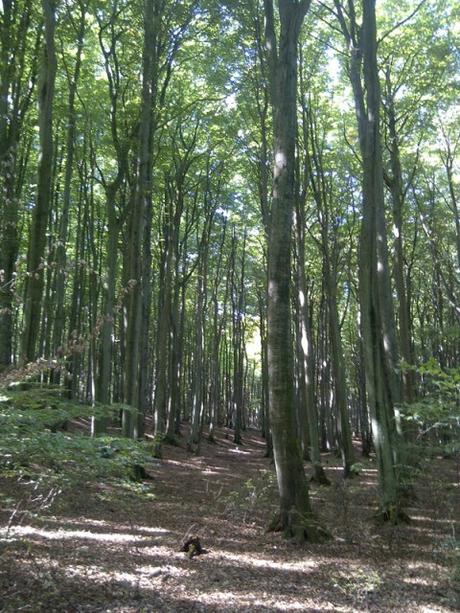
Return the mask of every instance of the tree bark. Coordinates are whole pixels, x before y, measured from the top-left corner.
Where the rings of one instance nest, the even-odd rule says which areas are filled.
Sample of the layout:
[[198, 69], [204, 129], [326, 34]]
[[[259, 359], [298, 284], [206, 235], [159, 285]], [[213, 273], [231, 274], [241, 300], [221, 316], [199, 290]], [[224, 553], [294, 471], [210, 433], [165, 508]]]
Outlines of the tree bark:
[[362, 46], [364, 81], [366, 90], [365, 113], [360, 122], [360, 136], [363, 164], [363, 219], [361, 228], [359, 270], [364, 355], [366, 367], [366, 389], [370, 406], [373, 437], [378, 463], [380, 487], [380, 512], [383, 519], [397, 521], [401, 513], [398, 486], [398, 441], [395, 419], [394, 404], [400, 400], [396, 370], [397, 361], [388, 259], [384, 204], [383, 170], [380, 131], [380, 88], [377, 63], [375, 0], [363, 0]]
[[44, 266], [43, 262], [46, 240], [46, 232], [51, 201], [52, 166], [53, 158], [53, 106], [56, 71], [55, 30], [55, 14], [56, 4], [54, 0], [42, 0], [45, 41], [43, 51], [39, 96], [39, 116], [40, 158], [38, 172], [38, 182], [36, 203], [33, 211], [27, 260], [27, 267], [28, 275], [26, 279], [24, 313], [24, 325], [22, 341], [22, 359], [24, 363], [33, 361], [36, 357], [36, 352], [41, 313], [42, 299], [44, 283]]
[[[127, 260], [127, 273], [130, 289], [125, 307], [127, 324], [126, 330], [125, 375], [125, 401], [137, 410], [140, 406], [139, 391], [140, 335], [149, 333], [142, 325], [143, 284], [142, 279], [142, 247], [144, 239], [145, 211], [150, 209], [151, 189], [153, 110], [156, 89], [155, 74], [156, 49], [155, 40], [155, 0], [144, 0], [144, 38], [141, 113], [139, 129], [137, 179], [135, 196], [130, 228], [130, 241]], [[125, 436], [138, 437], [140, 421], [138, 416], [126, 410], [123, 415], [122, 429]]]
[[403, 397], [406, 403], [412, 403], [415, 398], [415, 384], [414, 359], [410, 331], [410, 308], [407, 295], [406, 278], [404, 266], [403, 219], [403, 210], [405, 195], [404, 191], [398, 132], [397, 134], [395, 103], [389, 73], [386, 77], [387, 85], [387, 104], [386, 109], [387, 113], [389, 142], [388, 147], [390, 153], [391, 175], [389, 179], [389, 185], [392, 198], [392, 204], [394, 244], [394, 278], [398, 301], [399, 337], [399, 343], [401, 355], [405, 362], [405, 367], [403, 371]]
[[291, 274], [291, 240], [294, 194], [294, 181], [296, 125], [297, 63], [297, 47], [300, 29], [310, 3], [279, 0], [280, 33], [279, 48], [276, 47], [273, 7], [271, 0], [265, 0], [267, 44], [271, 58], [272, 101], [274, 112], [274, 159], [273, 192], [268, 260], [268, 356], [270, 417], [273, 439], [273, 448], [280, 500], [280, 510], [271, 527], [300, 540], [320, 540], [326, 533], [314, 521], [309, 498], [308, 487], [296, 433], [294, 409], [294, 385], [291, 328], [290, 294]]
[[[74, 68], [73, 75], [67, 74], [69, 85], [68, 108], [68, 124], [66, 140], [66, 156], [63, 196], [63, 207], [59, 225], [58, 240], [56, 251], [55, 309], [52, 348], [53, 355], [58, 356], [61, 351], [65, 322], [65, 286], [67, 274], [66, 269], [66, 251], [71, 203], [71, 196], [74, 159], [77, 118], [75, 101], [80, 74], [84, 39], [85, 35], [87, 3], [80, 0], [80, 17], [77, 34], [77, 53]], [[58, 368], [52, 374], [52, 381], [57, 384], [60, 379], [60, 372]]]

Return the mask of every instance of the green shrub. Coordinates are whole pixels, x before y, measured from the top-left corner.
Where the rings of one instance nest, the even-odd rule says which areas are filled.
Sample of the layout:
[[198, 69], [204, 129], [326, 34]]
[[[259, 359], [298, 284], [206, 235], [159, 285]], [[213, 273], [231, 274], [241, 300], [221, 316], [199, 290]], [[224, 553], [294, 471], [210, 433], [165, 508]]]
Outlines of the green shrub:
[[95, 417], [107, 417], [120, 408], [118, 405], [109, 407], [101, 405], [95, 407], [71, 402], [63, 396], [60, 390], [49, 387], [16, 391], [6, 390], [0, 391], [0, 476], [21, 478], [31, 480], [46, 477], [48, 482], [57, 483], [61, 486], [110, 478], [136, 480], [136, 467], [141, 467], [151, 458], [146, 443], [120, 437], [104, 436], [93, 438], [84, 433], [68, 432], [67, 427], [71, 420]]
[[430, 445], [432, 453], [454, 454], [460, 450], [460, 438], [459, 434], [460, 418], [460, 369], [441, 369], [439, 365], [435, 360], [431, 359], [416, 369], [420, 383], [421, 394], [415, 403], [402, 405], [401, 410], [403, 418], [412, 432], [416, 432], [416, 443]]

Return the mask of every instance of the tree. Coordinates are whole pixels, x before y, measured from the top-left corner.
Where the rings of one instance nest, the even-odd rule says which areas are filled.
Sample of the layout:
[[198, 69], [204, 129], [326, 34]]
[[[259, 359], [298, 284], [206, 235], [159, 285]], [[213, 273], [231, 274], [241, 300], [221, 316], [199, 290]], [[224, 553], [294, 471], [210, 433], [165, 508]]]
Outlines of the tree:
[[367, 394], [372, 418], [372, 433], [377, 456], [380, 484], [380, 513], [382, 518], [393, 522], [404, 516], [402, 512], [397, 469], [401, 444], [398, 434], [394, 406], [401, 400], [397, 372], [398, 358], [392, 302], [385, 217], [383, 171], [380, 125], [380, 86], [377, 61], [377, 35], [375, 9], [375, 0], [362, 0], [362, 24], [358, 25], [354, 2], [350, 3], [347, 23], [344, 10], [339, 0], [334, 1], [340, 25], [350, 51], [348, 69], [354, 97], [362, 163], [362, 191], [363, 205], [360, 244], [359, 275], [360, 295]]
[[[157, 84], [154, 79], [156, 72], [155, 19], [159, 19], [155, 12], [155, 0], [144, 0], [144, 40], [142, 74], [142, 92], [139, 128], [137, 167], [137, 178], [134, 196], [134, 206], [130, 220], [129, 243], [127, 261], [127, 275], [131, 286], [126, 303], [126, 322], [125, 387], [125, 401], [137, 410], [140, 406], [139, 390], [140, 346], [142, 335], [149, 332], [143, 327], [142, 310], [143, 282], [144, 278], [142, 274], [143, 243], [146, 215], [150, 209], [152, 160], [153, 110]], [[141, 422], [129, 411], [123, 411], [123, 431], [126, 436], [138, 437]]]
[[[7, 0], [3, 5], [0, 26], [1, 63], [0, 76], [0, 185], [1, 190], [0, 203], [0, 241], [2, 245], [0, 252], [0, 370], [11, 365], [15, 358], [13, 348], [14, 320], [15, 268], [18, 254], [20, 237], [19, 220], [20, 195], [22, 188], [17, 178], [23, 176], [25, 160], [20, 151], [20, 145], [25, 146], [22, 130], [35, 88], [38, 67], [37, 62], [37, 54], [30, 48], [29, 31], [34, 28], [30, 3], [23, 3]], [[38, 32], [34, 46], [36, 51], [40, 37]], [[32, 60], [27, 56], [32, 52]]]
[[270, 59], [270, 75], [274, 121], [274, 162], [271, 216], [268, 252], [268, 357], [270, 420], [273, 438], [273, 448], [280, 499], [280, 510], [272, 525], [273, 529], [282, 531], [301, 540], [320, 540], [327, 534], [314, 521], [310, 504], [308, 488], [295, 429], [294, 412], [294, 385], [291, 331], [290, 291], [291, 275], [291, 246], [292, 220], [294, 207], [297, 76], [297, 47], [302, 23], [309, 7], [309, 1], [279, 0], [280, 35], [278, 44], [276, 38], [273, 5], [272, 0], [265, 0], [266, 43]]
[[37, 342], [39, 331], [44, 281], [44, 260], [47, 224], [52, 198], [51, 190], [52, 180], [53, 148], [53, 113], [54, 90], [57, 67], [55, 45], [55, 18], [56, 2], [52, 0], [42, 0], [45, 39], [42, 59], [39, 92], [39, 108], [40, 158], [38, 172], [37, 196], [32, 218], [30, 233], [30, 239], [27, 258], [27, 278], [25, 290], [24, 327], [22, 342], [22, 360], [27, 363], [36, 359]]
[[[75, 32], [77, 37], [77, 52], [72, 74], [66, 64], [66, 73], [69, 91], [68, 100], [68, 125], [66, 139], [66, 156], [63, 192], [63, 208], [59, 224], [57, 247], [54, 254], [56, 265], [55, 298], [55, 314], [53, 331], [52, 352], [54, 356], [62, 354], [62, 346], [65, 321], [65, 288], [67, 259], [66, 254], [66, 246], [68, 238], [70, 211], [72, 196], [72, 181], [74, 170], [74, 163], [77, 115], [76, 108], [76, 97], [81, 71], [82, 57], [86, 26], [86, 16], [88, 8], [88, 0], [79, 0], [78, 4], [80, 13], [77, 23], [74, 22], [68, 9], [72, 28]], [[53, 381], [58, 384], [60, 378], [60, 371], [56, 370], [53, 374]]]

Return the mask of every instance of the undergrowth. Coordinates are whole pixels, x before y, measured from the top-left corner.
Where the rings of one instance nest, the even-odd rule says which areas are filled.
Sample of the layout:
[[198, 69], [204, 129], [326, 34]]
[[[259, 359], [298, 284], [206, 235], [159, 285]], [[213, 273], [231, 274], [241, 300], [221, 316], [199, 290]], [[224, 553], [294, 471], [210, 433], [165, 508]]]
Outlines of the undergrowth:
[[273, 472], [269, 471], [260, 471], [258, 475], [255, 479], [249, 479], [243, 483], [241, 487], [222, 497], [220, 501], [226, 516], [230, 516], [245, 523], [249, 517], [252, 517], [254, 512], [257, 508], [261, 508], [265, 509], [273, 499], [276, 486], [276, 478]]
[[111, 416], [120, 409], [119, 405], [108, 407], [103, 405], [91, 406], [72, 402], [65, 398], [59, 388], [33, 386], [25, 390], [0, 390], [0, 477], [14, 479], [24, 483], [46, 483], [46, 487], [61, 491], [71, 487], [114, 478], [133, 491], [137, 491], [135, 486], [128, 484], [142, 481], [143, 465], [151, 459], [147, 443], [114, 436], [91, 437], [84, 431], [73, 431], [72, 424], [79, 420]]

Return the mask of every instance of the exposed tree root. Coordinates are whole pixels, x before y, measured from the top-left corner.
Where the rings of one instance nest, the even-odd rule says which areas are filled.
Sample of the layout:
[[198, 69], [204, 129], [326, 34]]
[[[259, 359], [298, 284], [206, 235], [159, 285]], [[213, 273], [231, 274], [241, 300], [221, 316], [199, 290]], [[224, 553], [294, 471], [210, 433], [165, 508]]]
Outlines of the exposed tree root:
[[304, 542], [317, 543], [321, 543], [331, 539], [332, 535], [316, 521], [314, 517], [310, 515], [308, 516], [302, 515], [293, 508], [289, 511], [281, 511], [275, 514], [267, 529], [270, 532], [282, 532], [286, 538], [291, 538], [300, 543]]
[[129, 478], [133, 481], [137, 482], [141, 482], [145, 480], [153, 480], [153, 478], [150, 474], [146, 472], [145, 468], [141, 464], [133, 464], [130, 470]]
[[331, 483], [327, 476], [326, 475], [324, 470], [322, 466], [321, 465], [318, 465], [314, 466], [314, 471], [310, 481], [312, 481], [321, 485], [324, 485], [329, 486]]
[[199, 537], [195, 535], [192, 535], [185, 539], [181, 546], [180, 551], [185, 552], [190, 559], [196, 556], [201, 555], [208, 552], [202, 546]]
[[402, 524], [407, 524], [411, 523], [410, 517], [402, 510], [397, 508], [396, 506], [392, 505], [385, 509], [381, 510], [374, 515], [374, 518], [378, 525], [389, 524], [395, 525]]

